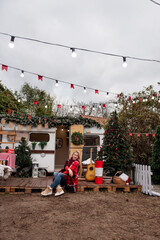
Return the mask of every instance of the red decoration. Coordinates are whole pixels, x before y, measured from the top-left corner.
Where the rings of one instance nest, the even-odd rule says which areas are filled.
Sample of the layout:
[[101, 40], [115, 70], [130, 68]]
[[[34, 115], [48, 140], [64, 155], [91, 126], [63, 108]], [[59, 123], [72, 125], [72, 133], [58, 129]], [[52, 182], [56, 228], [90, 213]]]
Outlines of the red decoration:
[[131, 96], [130, 95], [128, 100], [132, 100]]
[[29, 122], [31, 120], [32, 116], [33, 115], [28, 115]]
[[22, 116], [19, 118], [23, 119], [22, 118], [24, 114], [21, 113], [20, 115]]
[[155, 137], [155, 133], [153, 133], [152, 136]]
[[128, 135], [132, 136], [134, 134], [131, 133]]
[[5, 92], [6, 96], [8, 96], [8, 94], [9, 93]]
[[8, 114], [11, 114], [12, 110], [10, 109], [8, 109]]
[[82, 109], [85, 109], [85, 106], [82, 106]]
[[7, 71], [8, 70], [8, 66], [4, 65], [2, 65], [2, 70], [6, 70]]
[[72, 86], [70, 87], [74, 89], [74, 84], [69, 85]]
[[54, 122], [54, 119], [51, 119], [52, 122]]
[[142, 101], [143, 98], [142, 97], [138, 100], [141, 101]]
[[37, 106], [38, 101], [34, 101], [33, 104]]
[[106, 108], [106, 104], [102, 104], [104, 105], [101, 107]]
[[148, 132], [147, 134], [146, 132], [146, 136], [149, 136]]
[[38, 75], [38, 80], [44, 81], [43, 80], [43, 76]]
[[137, 136], [140, 137], [140, 133], [138, 133]]
[[117, 98], [119, 98], [119, 94], [117, 94]]
[[59, 108], [60, 110], [61, 107], [60, 103], [59, 105], [58, 103], [57, 108]]
[[95, 90], [95, 94], [99, 94], [99, 91], [97, 90]]
[[45, 117], [44, 120], [46, 124], [47, 119]]

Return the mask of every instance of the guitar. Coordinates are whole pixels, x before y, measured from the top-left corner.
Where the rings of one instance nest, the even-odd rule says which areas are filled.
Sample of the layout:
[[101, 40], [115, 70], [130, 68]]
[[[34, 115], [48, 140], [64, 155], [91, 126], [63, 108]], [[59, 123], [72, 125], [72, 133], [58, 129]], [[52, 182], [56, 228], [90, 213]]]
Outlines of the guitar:
[[90, 164], [87, 165], [87, 171], [85, 177], [86, 180], [89, 181], [94, 181], [95, 179], [95, 164], [92, 164], [92, 147], [90, 150]]

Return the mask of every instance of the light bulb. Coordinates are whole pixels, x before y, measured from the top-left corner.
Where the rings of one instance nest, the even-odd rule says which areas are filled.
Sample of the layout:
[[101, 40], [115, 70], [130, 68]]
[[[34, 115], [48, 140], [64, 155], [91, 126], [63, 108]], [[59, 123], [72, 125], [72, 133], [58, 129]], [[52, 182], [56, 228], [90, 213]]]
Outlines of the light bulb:
[[126, 68], [127, 66], [126, 57], [123, 57], [123, 67]]
[[93, 112], [95, 109], [94, 104], [93, 106]]
[[71, 48], [72, 54], [71, 54], [74, 59], [75, 57], [76, 59], [77, 55], [74, 48]]
[[22, 100], [18, 99], [18, 103], [19, 102]]
[[11, 36], [11, 39], [9, 45], [10, 48], [14, 48], [14, 38], [16, 37]]
[[20, 77], [21, 76], [23, 79], [24, 75], [24, 71], [22, 69]]
[[47, 109], [47, 105], [45, 105], [46, 110]]
[[106, 97], [108, 98], [109, 97], [109, 93], [108, 91]]
[[84, 93], [88, 92], [87, 91], [85, 86], [84, 89]]
[[59, 84], [58, 85], [58, 81], [57, 79], [55, 85], [57, 88]]
[[73, 109], [71, 105], [70, 107], [70, 111], [74, 110]]

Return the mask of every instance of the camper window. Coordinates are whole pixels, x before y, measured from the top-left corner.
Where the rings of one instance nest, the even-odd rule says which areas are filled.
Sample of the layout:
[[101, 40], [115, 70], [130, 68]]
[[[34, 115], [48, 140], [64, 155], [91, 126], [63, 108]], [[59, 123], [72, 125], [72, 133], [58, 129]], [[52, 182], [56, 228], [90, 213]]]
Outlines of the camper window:
[[30, 139], [28, 139], [32, 142], [35, 142], [33, 141], [38, 142], [43, 142], [41, 141], [49, 142], [49, 139], [50, 137], [48, 133], [31, 133], [30, 135]]
[[84, 146], [95, 146], [100, 145], [100, 137], [96, 135], [85, 135], [84, 138]]

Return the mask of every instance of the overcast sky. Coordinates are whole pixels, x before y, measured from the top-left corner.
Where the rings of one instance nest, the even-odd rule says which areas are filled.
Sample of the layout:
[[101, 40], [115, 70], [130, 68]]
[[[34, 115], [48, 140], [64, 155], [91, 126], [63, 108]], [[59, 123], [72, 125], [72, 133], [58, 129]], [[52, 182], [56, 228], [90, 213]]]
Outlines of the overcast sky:
[[[4, 32], [13, 35], [36, 39], [44, 41], [66, 45], [73, 47], [82, 48], [128, 56], [160, 60], [160, 7], [148, 0], [13, 0], [0, 0], [0, 32]], [[106, 92], [131, 94], [136, 91], [141, 91], [144, 86], [154, 85], [155, 90], [159, 91], [157, 82], [160, 82], [160, 63], [152, 62], [144, 62], [135, 60], [127, 59], [128, 65], [127, 69], [122, 67], [122, 58], [100, 55], [77, 50], [77, 58], [72, 58], [70, 49], [46, 45], [40, 43], [32, 42], [20, 39], [15, 39], [15, 46], [12, 50], [7, 46], [10, 40], [9, 36], [0, 35], [0, 63], [15, 67], [41, 75], [84, 86], [106, 91]], [[20, 72], [9, 68], [7, 72], [0, 70], [0, 79], [4, 85], [13, 90], [19, 89], [26, 82], [43, 89], [52, 96], [56, 96], [59, 100], [82, 100], [86, 102], [91, 101], [106, 101], [105, 94], [100, 92], [99, 95], [90, 90], [85, 95], [82, 88], [76, 87], [70, 90], [70, 85], [61, 83], [56, 89], [54, 81], [44, 79], [43, 82], [37, 80], [37, 76], [26, 74], [24, 78], [20, 78]]]

